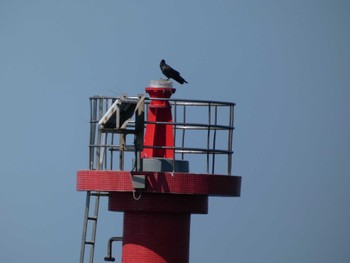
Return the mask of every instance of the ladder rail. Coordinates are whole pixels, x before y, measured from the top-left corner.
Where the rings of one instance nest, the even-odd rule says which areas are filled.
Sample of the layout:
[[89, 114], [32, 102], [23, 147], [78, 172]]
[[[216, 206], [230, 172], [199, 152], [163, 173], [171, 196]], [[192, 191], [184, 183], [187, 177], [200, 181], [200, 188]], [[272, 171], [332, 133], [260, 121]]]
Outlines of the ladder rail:
[[99, 210], [100, 196], [96, 195], [95, 198], [94, 208], [94, 212], [93, 217], [88, 217], [88, 220], [92, 221], [92, 225], [91, 240], [91, 246], [90, 251], [89, 262], [92, 263], [94, 258], [95, 245], [96, 237], [97, 224], [98, 214]]
[[87, 191], [86, 196], [86, 201], [84, 218], [82, 236], [81, 248], [80, 257], [80, 263], [84, 263], [85, 247], [86, 238], [87, 232], [88, 219], [90, 202], [90, 191]]

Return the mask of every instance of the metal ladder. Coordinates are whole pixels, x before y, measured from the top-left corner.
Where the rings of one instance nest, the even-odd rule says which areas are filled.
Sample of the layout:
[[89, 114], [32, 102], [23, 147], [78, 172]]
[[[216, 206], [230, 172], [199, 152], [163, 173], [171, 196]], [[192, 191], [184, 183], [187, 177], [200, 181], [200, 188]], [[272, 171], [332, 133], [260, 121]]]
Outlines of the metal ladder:
[[[96, 238], [97, 227], [99, 210], [100, 201], [100, 197], [109, 196], [109, 192], [87, 191], [86, 196], [85, 210], [84, 217], [82, 238], [80, 259], [80, 263], [88, 262], [93, 263], [94, 259], [94, 255]], [[104, 149], [98, 149], [97, 158], [98, 156], [97, 165], [97, 169], [101, 170], [103, 163], [104, 158], [103, 157], [104, 153]], [[98, 144], [100, 144], [101, 140], [105, 140], [105, 136], [98, 130]], [[89, 259], [87, 262], [85, 259], [85, 251], [88, 246], [89, 248]], [[90, 236], [88, 239], [88, 230], [90, 232]], [[92, 208], [90, 212], [90, 207]]]
[[[82, 236], [80, 258], [80, 263], [88, 262], [93, 263], [96, 239], [97, 226], [100, 201], [100, 196], [108, 196], [108, 193], [103, 192], [91, 191], [87, 191], [86, 198], [84, 218]], [[101, 132], [97, 128], [97, 120], [101, 117], [103, 109], [102, 100], [99, 100], [100, 104], [95, 101], [90, 106], [90, 145], [98, 144], [99, 145], [101, 144], [101, 140], [103, 140]], [[102, 167], [103, 158], [101, 158], [101, 149], [99, 148], [95, 149], [90, 147], [90, 156], [89, 163], [91, 171], [92, 170], [97, 168], [99, 171]], [[85, 253], [88, 248], [89, 250], [89, 254], [88, 261], [85, 257]], [[90, 205], [93, 205], [92, 209], [90, 211]], [[97, 133], [97, 139], [96, 136], [96, 130], [98, 130]], [[90, 232], [89, 238], [88, 236], [88, 232]]]
[[[128, 106], [128, 102], [134, 106], [133, 110], [135, 115], [135, 127], [130, 130], [119, 130], [121, 129], [125, 129], [128, 122], [128, 118], [121, 122], [121, 127], [114, 128], [112, 132], [104, 129], [99, 126], [99, 122], [105, 113], [114, 102], [113, 100], [106, 101], [100, 97], [90, 100], [90, 149], [89, 164], [90, 170], [104, 170], [108, 169], [112, 170], [112, 161], [110, 158], [110, 168], [107, 164], [107, 149], [111, 150], [111, 156], [113, 156], [113, 134], [110, 138], [108, 135], [112, 133], [116, 133], [120, 134], [120, 170], [124, 170], [124, 166], [123, 153], [126, 148], [126, 134], [135, 134], [137, 140], [135, 140], [135, 163], [137, 171], [142, 165], [140, 160], [143, 140], [144, 118], [144, 95], [140, 95], [137, 100], [133, 99], [131, 102], [127, 101], [127, 97], [125, 95], [120, 101], [124, 102], [124, 106]], [[86, 200], [81, 247], [80, 259], [80, 263], [88, 262], [93, 263], [94, 259], [94, 254], [96, 239], [97, 226], [100, 200], [100, 197], [109, 196], [109, 192], [87, 191], [86, 196]], [[108, 256], [104, 259], [107, 261], [113, 261], [111, 249], [111, 241], [122, 241], [120, 237], [109, 240], [109, 245]], [[85, 259], [85, 255], [88, 248], [89, 248], [89, 260]], [[108, 138], [111, 139], [110, 146], [108, 143]], [[91, 210], [90, 212], [90, 206], [93, 206]]]
[[[108, 193], [102, 192], [97, 192], [87, 191], [86, 198], [85, 212], [84, 217], [83, 230], [81, 248], [80, 263], [85, 263], [85, 251], [88, 245], [90, 249], [89, 254], [89, 261], [86, 262], [92, 263], [94, 258], [94, 254], [96, 237], [97, 224], [98, 218], [100, 198], [102, 196], [108, 196]], [[92, 198], [94, 199], [93, 203], [94, 207], [92, 212], [90, 212], [90, 207]], [[90, 237], [88, 240], [87, 234], [89, 226], [91, 230]]]

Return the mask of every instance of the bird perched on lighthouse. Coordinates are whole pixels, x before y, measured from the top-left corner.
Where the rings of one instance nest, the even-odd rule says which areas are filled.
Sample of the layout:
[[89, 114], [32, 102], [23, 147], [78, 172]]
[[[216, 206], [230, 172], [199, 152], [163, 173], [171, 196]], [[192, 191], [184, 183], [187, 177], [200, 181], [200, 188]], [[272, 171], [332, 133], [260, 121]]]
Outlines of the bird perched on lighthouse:
[[160, 63], [160, 68], [163, 74], [169, 79], [166, 80], [169, 80], [171, 78], [180, 83], [181, 84], [188, 83], [185, 79], [180, 76], [180, 73], [168, 65], [166, 63], [164, 59], [162, 59]]

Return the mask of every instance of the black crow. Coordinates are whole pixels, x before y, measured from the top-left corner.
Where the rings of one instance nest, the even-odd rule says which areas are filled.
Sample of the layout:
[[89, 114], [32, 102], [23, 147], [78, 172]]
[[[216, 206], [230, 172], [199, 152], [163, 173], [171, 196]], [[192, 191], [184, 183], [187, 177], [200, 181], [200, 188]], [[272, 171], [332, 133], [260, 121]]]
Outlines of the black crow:
[[162, 59], [160, 63], [160, 68], [163, 74], [168, 78], [167, 80], [169, 80], [170, 77], [181, 84], [188, 83], [187, 81], [180, 76], [180, 73], [168, 65], [166, 64], [164, 59]]

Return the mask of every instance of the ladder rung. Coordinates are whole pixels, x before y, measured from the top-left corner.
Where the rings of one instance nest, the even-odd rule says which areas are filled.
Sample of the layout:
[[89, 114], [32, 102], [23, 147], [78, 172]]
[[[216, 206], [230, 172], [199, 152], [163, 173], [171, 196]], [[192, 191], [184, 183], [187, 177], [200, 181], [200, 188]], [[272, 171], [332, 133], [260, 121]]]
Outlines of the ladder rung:
[[88, 245], [93, 245], [96, 243], [93, 241], [85, 241], [85, 244]]
[[88, 217], [88, 220], [97, 221], [97, 217]]
[[90, 193], [91, 196], [109, 196], [109, 193], [103, 192], [93, 192], [95, 193]]

